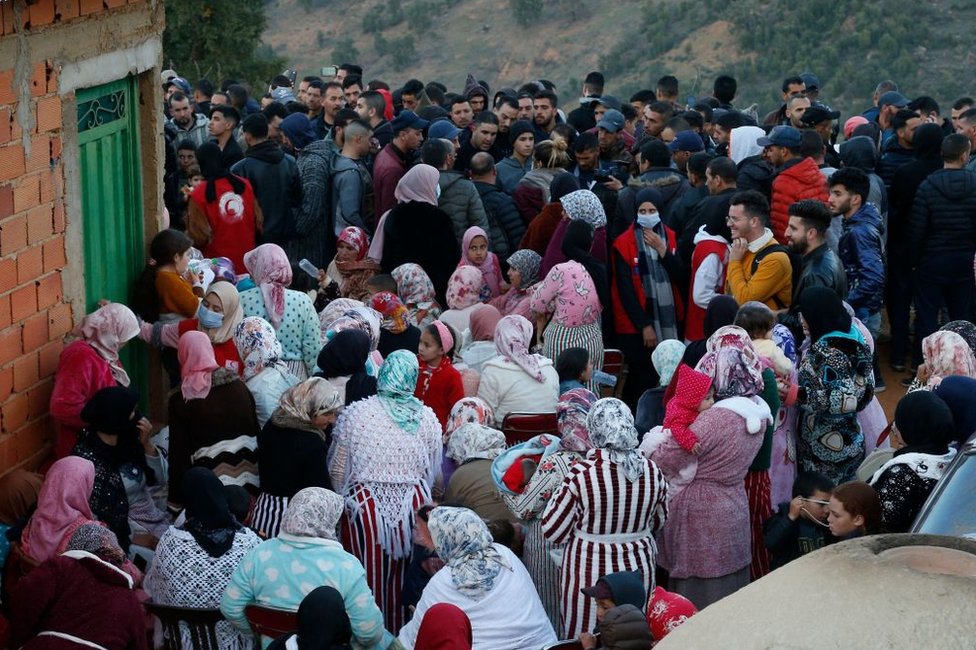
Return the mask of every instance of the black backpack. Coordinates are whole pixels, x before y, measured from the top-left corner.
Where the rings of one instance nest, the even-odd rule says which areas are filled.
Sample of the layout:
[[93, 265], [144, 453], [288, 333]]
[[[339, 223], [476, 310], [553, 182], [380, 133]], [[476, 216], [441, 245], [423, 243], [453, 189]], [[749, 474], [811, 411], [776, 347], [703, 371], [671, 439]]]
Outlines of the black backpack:
[[[799, 257], [792, 252], [788, 247], [782, 244], [776, 243], [765, 247], [756, 253], [751, 266], [751, 276], [756, 273], [762, 260], [767, 256], [773, 253], [781, 252], [787, 255], [792, 269], [791, 281], [792, 287], [792, 291], [794, 294], [799, 279], [799, 275], [802, 268], [802, 263]], [[778, 309], [785, 309], [786, 305], [781, 302], [777, 296], [772, 297]]]

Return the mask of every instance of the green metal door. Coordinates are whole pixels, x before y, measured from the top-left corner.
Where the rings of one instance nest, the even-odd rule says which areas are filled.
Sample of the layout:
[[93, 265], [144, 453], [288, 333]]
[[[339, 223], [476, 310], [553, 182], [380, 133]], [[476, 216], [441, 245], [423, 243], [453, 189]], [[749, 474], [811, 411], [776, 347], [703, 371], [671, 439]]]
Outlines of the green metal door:
[[[77, 117], [83, 224], [86, 312], [94, 311], [100, 299], [130, 304], [131, 290], [144, 264], [144, 237], [138, 128], [138, 94], [135, 77], [128, 77], [108, 84], [76, 91]], [[132, 386], [139, 390], [145, 400], [147, 389], [147, 348], [139, 342], [131, 342], [121, 352], [121, 361], [132, 379]]]

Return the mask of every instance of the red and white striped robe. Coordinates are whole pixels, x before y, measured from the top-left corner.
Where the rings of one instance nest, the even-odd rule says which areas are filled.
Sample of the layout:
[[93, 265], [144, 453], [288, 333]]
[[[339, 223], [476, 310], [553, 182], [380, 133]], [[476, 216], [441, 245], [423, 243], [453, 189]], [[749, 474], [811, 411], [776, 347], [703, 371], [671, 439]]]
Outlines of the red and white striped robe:
[[594, 450], [588, 459], [576, 464], [542, 514], [542, 529], [546, 537], [555, 544], [566, 543], [560, 575], [562, 638], [577, 638], [581, 632], [592, 630], [596, 623], [596, 601], [579, 592], [581, 588], [591, 586], [602, 576], [618, 571], [640, 570], [648, 595], [653, 591], [656, 547], [653, 536], [663, 525], [667, 517], [667, 482], [662, 472], [649, 459], [643, 475], [633, 482], [628, 481], [620, 468], [610, 460], [606, 450]]

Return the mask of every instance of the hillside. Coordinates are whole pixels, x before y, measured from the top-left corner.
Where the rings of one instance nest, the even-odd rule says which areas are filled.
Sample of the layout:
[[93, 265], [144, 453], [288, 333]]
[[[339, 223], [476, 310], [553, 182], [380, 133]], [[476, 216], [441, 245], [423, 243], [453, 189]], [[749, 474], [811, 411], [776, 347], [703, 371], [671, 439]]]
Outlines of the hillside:
[[[451, 90], [459, 90], [469, 70], [496, 89], [540, 77], [552, 80], [568, 104], [578, 93], [582, 76], [596, 68], [606, 73], [607, 92], [625, 100], [635, 89], [652, 86], [659, 76], [673, 73], [681, 82], [681, 99], [709, 92], [715, 75], [728, 72], [740, 79], [739, 106], [755, 102], [768, 109], [778, 100], [780, 82], [788, 74], [809, 70], [820, 76], [824, 98], [846, 114], [863, 111], [878, 80], [894, 78], [908, 96], [933, 95], [945, 110], [955, 97], [973, 91], [971, 70], [976, 60], [968, 30], [976, 18], [976, 4], [967, 0], [940, 0], [926, 4], [901, 0], [856, 2], [815, 0], [804, 3], [770, 3], [759, 0], [667, 0], [598, 2], [589, 0], [274, 0], [267, 4], [268, 25], [263, 40], [302, 74], [317, 72], [319, 67], [352, 59], [365, 67], [367, 79], [380, 78], [394, 86], [410, 77], [444, 82]], [[541, 5], [541, 17], [522, 28], [516, 21], [512, 6]]]

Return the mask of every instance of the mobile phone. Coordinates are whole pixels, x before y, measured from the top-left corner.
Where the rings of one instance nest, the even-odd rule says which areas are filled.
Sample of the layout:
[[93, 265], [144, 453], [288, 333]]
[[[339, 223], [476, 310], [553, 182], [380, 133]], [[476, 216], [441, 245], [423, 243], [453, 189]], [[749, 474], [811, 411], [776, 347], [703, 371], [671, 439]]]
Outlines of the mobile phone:
[[338, 72], [338, 67], [335, 65], [321, 67], [320, 74], [323, 77], [335, 77]]

